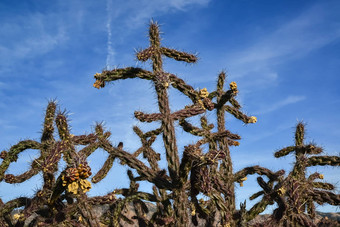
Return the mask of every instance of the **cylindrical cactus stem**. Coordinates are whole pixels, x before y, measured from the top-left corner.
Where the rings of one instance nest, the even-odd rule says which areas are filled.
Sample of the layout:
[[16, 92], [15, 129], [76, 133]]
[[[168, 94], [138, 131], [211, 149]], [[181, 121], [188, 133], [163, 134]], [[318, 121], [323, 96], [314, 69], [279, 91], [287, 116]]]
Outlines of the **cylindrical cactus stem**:
[[41, 144], [35, 141], [31, 140], [23, 140], [25, 141], [21, 141], [15, 145], [12, 146], [9, 150], [9, 152], [6, 152], [6, 156], [3, 160], [0, 166], [0, 181], [2, 181], [4, 177], [4, 173], [8, 168], [11, 162], [16, 162], [20, 153], [28, 149], [31, 149], [38, 150], [41, 148]]
[[185, 81], [172, 74], [170, 74], [169, 77], [170, 82], [173, 87], [181, 92], [185, 95], [192, 100], [193, 103], [196, 103], [197, 100], [199, 100], [199, 96], [197, 91], [191, 86], [185, 83]]
[[160, 188], [167, 189], [173, 188], [173, 186], [168, 180], [158, 176], [158, 173], [154, 171], [148, 167], [146, 165], [131, 154], [121, 149], [113, 147], [110, 143], [106, 141], [99, 146], [110, 153], [114, 154], [115, 157], [120, 159], [123, 163], [125, 163], [130, 167], [136, 170], [141, 176], [145, 176], [148, 181], [156, 184], [156, 186]]
[[335, 186], [329, 183], [319, 182], [311, 182], [312, 186], [315, 188], [323, 189], [328, 190], [334, 190], [335, 187], [333, 187]]
[[284, 171], [279, 171], [275, 173], [268, 169], [260, 166], [256, 165], [257, 166], [247, 167], [241, 170], [234, 174], [234, 181], [237, 182], [244, 178], [248, 175], [251, 175], [256, 173], [260, 175], [264, 175], [268, 177], [271, 180], [275, 180], [280, 176], [284, 174]]
[[[216, 89], [219, 99], [221, 99], [220, 98], [223, 94], [224, 85], [226, 77], [226, 75], [224, 71], [222, 71], [218, 76], [217, 85], [217, 89]], [[219, 101], [219, 100], [217, 101], [218, 103]]]
[[251, 200], [253, 200], [264, 194], [264, 191], [260, 191], [256, 193], [255, 193], [251, 196], [248, 198]]
[[241, 108], [241, 106], [235, 98], [231, 98], [229, 101], [232, 105], [234, 108], [239, 109]]
[[183, 130], [193, 135], [199, 136], [203, 136], [207, 133], [205, 131], [199, 128], [194, 126], [190, 123], [184, 119], [182, 119], [179, 121], [179, 125], [183, 128]]
[[6, 183], [14, 184], [17, 183], [21, 183], [29, 179], [35, 175], [38, 174], [39, 170], [37, 169], [30, 168], [29, 170], [17, 176], [15, 176], [11, 174], [6, 174], [4, 178]]
[[162, 54], [170, 58], [174, 59], [178, 61], [184, 61], [188, 63], [195, 63], [197, 61], [197, 57], [195, 55], [186, 53], [185, 52], [181, 52], [176, 50], [164, 47], [161, 47], [160, 50]]
[[257, 203], [248, 211], [246, 216], [246, 220], [249, 221], [255, 218], [258, 214], [262, 213], [271, 202], [271, 200], [268, 200], [267, 197], [263, 197], [262, 200]]
[[117, 80], [121, 79], [138, 78], [149, 80], [152, 80], [153, 76], [152, 72], [140, 68], [128, 67], [127, 68], [121, 69], [116, 69], [108, 71], [109, 70], [105, 70], [101, 73], [97, 73], [93, 76], [96, 80], [95, 84], [94, 82], [94, 87], [99, 89], [100, 88], [105, 86], [105, 82], [108, 82]]
[[234, 91], [230, 90], [226, 91], [220, 98], [219, 101], [216, 105], [215, 108], [222, 108], [225, 104], [227, 102], [236, 96], [236, 93]]
[[114, 162], [115, 158], [113, 154], [112, 155], [111, 153], [105, 162], [102, 167], [93, 177], [91, 181], [94, 183], [97, 183], [106, 177], [107, 174], [112, 167]]
[[274, 156], [277, 158], [288, 155], [290, 153], [294, 151], [295, 151], [296, 147], [294, 146], [290, 146], [286, 147], [276, 152], [275, 152]]
[[59, 113], [56, 117], [56, 123], [58, 130], [60, 139], [62, 140], [69, 141], [71, 140], [71, 137], [69, 128], [68, 124], [67, 119], [64, 113]]
[[31, 199], [26, 197], [20, 197], [9, 201], [3, 205], [1, 206], [0, 213], [0, 217], [3, 217], [8, 214], [12, 212], [15, 208], [19, 208], [23, 206], [27, 207], [28, 206], [31, 204]]
[[321, 205], [325, 203], [327, 203], [331, 205], [338, 206], [340, 205], [340, 194], [335, 194], [331, 192], [327, 191], [316, 190], [315, 188], [312, 193], [312, 197], [314, 201]]
[[310, 166], [314, 166], [319, 165], [323, 166], [323, 165], [340, 166], [340, 157], [338, 156], [315, 156], [308, 158], [306, 167]]
[[301, 146], [303, 145], [304, 137], [305, 130], [304, 127], [305, 127], [304, 123], [300, 122], [299, 122], [296, 127], [295, 140], [295, 145], [297, 146]]
[[153, 47], [149, 47], [143, 50], [138, 51], [136, 54], [136, 56], [139, 61], [143, 61], [144, 62], [150, 59], [154, 53], [155, 51]]
[[48, 104], [46, 111], [44, 123], [43, 134], [42, 132], [41, 142], [43, 142], [49, 140], [54, 140], [53, 136], [54, 128], [53, 124], [54, 122], [56, 108], [57, 106], [55, 101], [50, 101]]
[[257, 117], [251, 116], [250, 117], [244, 114], [238, 109], [237, 108], [226, 105], [225, 104], [224, 108], [227, 112], [231, 114], [238, 119], [242, 121], [246, 124], [252, 123], [256, 123], [257, 119], [255, 118]]

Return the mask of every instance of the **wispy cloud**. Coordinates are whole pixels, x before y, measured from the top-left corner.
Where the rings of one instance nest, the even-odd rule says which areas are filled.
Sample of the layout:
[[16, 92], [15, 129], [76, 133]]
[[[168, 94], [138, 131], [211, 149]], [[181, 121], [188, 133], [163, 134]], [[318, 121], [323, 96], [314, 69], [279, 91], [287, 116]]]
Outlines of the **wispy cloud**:
[[253, 81], [270, 78], [273, 84], [277, 78], [270, 75], [277, 75], [276, 67], [281, 64], [289, 60], [305, 56], [311, 52], [321, 48], [331, 43], [340, 38], [340, 25], [336, 20], [332, 20], [338, 13], [339, 7], [335, 7], [331, 4], [325, 3], [318, 3], [304, 11], [298, 16], [285, 23], [281, 23], [276, 29], [268, 28], [266, 33], [262, 33], [258, 39], [245, 45], [244, 49], [237, 52], [230, 53], [227, 57], [227, 61], [230, 66], [230, 70], [235, 77], [245, 77], [252, 76]]
[[[62, 43], [67, 40], [67, 36], [64, 27], [60, 24], [55, 27], [48, 21], [54, 21], [54, 16], [50, 15], [46, 15], [39, 13], [35, 13], [25, 17], [18, 17], [17, 21], [13, 22], [5, 22], [0, 30], [0, 34], [7, 34], [0, 39], [0, 64], [2, 72], [8, 70], [12, 66], [19, 63], [20, 60], [31, 58], [45, 54], [57, 47]], [[20, 29], [18, 29], [18, 24], [20, 24]]]
[[112, 46], [112, 38], [111, 23], [112, 17], [111, 19], [111, 14], [110, 14], [113, 10], [112, 0], [107, 0], [107, 5], [106, 9], [107, 13], [107, 22], [106, 26], [107, 30], [107, 49], [106, 66], [109, 70], [110, 69], [110, 65], [114, 64], [113, 63], [114, 57], [114, 52]]
[[145, 25], [145, 21], [153, 17], [159, 16], [163, 14], [180, 10], [185, 11], [189, 9], [194, 6], [205, 6], [212, 0], [167, 0], [169, 1], [164, 0], [158, 1], [160, 0], [142, 0], [138, 1], [128, 0], [122, 1], [115, 1], [114, 9], [112, 12], [112, 14], [115, 18], [122, 17], [125, 19], [125, 25], [130, 29]]
[[288, 96], [288, 97], [280, 101], [270, 104], [266, 103], [266, 106], [261, 108], [260, 109], [260, 110], [254, 112], [258, 115], [263, 114], [264, 114], [275, 111], [285, 106], [299, 102], [300, 102], [306, 99], [306, 97], [304, 96]]

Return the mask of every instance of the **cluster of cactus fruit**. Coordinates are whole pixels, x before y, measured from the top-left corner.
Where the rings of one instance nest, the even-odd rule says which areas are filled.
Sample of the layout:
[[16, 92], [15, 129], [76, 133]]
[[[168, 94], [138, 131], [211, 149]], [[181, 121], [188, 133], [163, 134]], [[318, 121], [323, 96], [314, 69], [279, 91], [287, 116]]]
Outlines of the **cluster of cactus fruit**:
[[[229, 113], [246, 124], [257, 122], [256, 117], [242, 113], [240, 105], [236, 99], [238, 92], [237, 84], [233, 82], [229, 83], [229, 88], [224, 91], [226, 76], [222, 71], [218, 76], [216, 91], [209, 92], [206, 88], [196, 90], [178, 77], [163, 70], [162, 58], [166, 57], [189, 63], [197, 62], [197, 56], [161, 46], [159, 26], [152, 21], [149, 29], [150, 47], [140, 51], [136, 55], [139, 62], [152, 61], [152, 71], [131, 67], [108, 70], [95, 74], [94, 88], [103, 88], [111, 81], [132, 78], [138, 78], [152, 81], [157, 95], [159, 112], [150, 114], [136, 111], [134, 115], [140, 122], [160, 122], [160, 127], [144, 133], [137, 125], [133, 129], [140, 139], [142, 146], [133, 153], [124, 151], [122, 141], [115, 147], [110, 141], [110, 132], [104, 130], [102, 124], [97, 124], [93, 133], [85, 135], [71, 135], [65, 112], [57, 112], [57, 104], [53, 101], [49, 102], [46, 111], [44, 126], [40, 142], [31, 140], [23, 140], [0, 154], [2, 161], [0, 165], [0, 181], [12, 184], [24, 182], [40, 172], [43, 177], [43, 186], [32, 198], [20, 197], [4, 203], [0, 200], [0, 226], [119, 226], [123, 223], [136, 223], [140, 226], [196, 226], [200, 222], [207, 226], [245, 226], [268, 206], [276, 203], [277, 207], [271, 216], [262, 226], [313, 226], [315, 217], [315, 203], [322, 204], [326, 203], [337, 206], [340, 204], [340, 195], [333, 193], [334, 185], [314, 180], [323, 178], [322, 174], [316, 173], [306, 176], [306, 167], [322, 165], [340, 166], [339, 156], [316, 156], [323, 150], [313, 144], [304, 144], [304, 124], [300, 123], [296, 127], [295, 145], [287, 147], [274, 154], [278, 158], [295, 152], [296, 160], [292, 171], [286, 176], [283, 170], [275, 172], [260, 166], [251, 166], [234, 173], [229, 147], [239, 145], [240, 136], [231, 132], [225, 128], [225, 114]], [[116, 189], [104, 196], [87, 197], [86, 192], [91, 189], [90, 177], [93, 185], [104, 179], [113, 165], [115, 159], [119, 159], [121, 163], [136, 171], [137, 177], [129, 169], [130, 188]], [[257, 180], [262, 190], [252, 195], [250, 199], [263, 197], [247, 211], [243, 202], [238, 210], [235, 203], [235, 184], [238, 183], [242, 186], [248, 175], [259, 174]], [[29, 170], [17, 176], [5, 173], [10, 164], [17, 161], [19, 153], [29, 149], [40, 151], [40, 156], [33, 161]], [[179, 110], [172, 112], [169, 107], [168, 90], [172, 87], [182, 93], [193, 102]], [[87, 161], [88, 156], [99, 149], [108, 152], [109, 156], [99, 171], [93, 176]], [[197, 141], [184, 147], [181, 157], [176, 140], [175, 127], [176, 122], [186, 132], [197, 137]], [[167, 169], [161, 169], [159, 165], [160, 157], [152, 145], [160, 134], [163, 139]], [[153, 184], [152, 192], [138, 191], [141, 180]], [[95, 214], [93, 207], [106, 204], [110, 208], [99, 216]], [[205, 113], [209, 111], [216, 113], [217, 125], [209, 123]], [[133, 205], [135, 216], [128, 218], [123, 212], [129, 204]], [[66, 163], [66, 168], [58, 174], [58, 164], [62, 157]], [[154, 203], [157, 209], [149, 216], [148, 202]], [[189, 122], [194, 115], [200, 117], [200, 126]], [[17, 208], [22, 208], [14, 217], [12, 211]], [[54, 138], [55, 127], [58, 131], [59, 139]], [[146, 158], [147, 165], [141, 160]]]

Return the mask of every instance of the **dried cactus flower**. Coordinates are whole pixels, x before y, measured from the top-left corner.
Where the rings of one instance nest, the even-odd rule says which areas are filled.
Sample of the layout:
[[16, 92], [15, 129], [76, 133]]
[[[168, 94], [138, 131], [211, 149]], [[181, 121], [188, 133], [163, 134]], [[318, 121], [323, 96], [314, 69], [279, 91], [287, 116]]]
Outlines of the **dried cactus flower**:
[[65, 174], [62, 178], [63, 182], [63, 186], [64, 186], [69, 183], [76, 181], [79, 179], [79, 173], [77, 168], [68, 168], [67, 170], [66, 168]]
[[79, 166], [77, 168], [79, 175], [80, 178], [85, 179], [89, 177], [91, 174], [92, 176], [91, 168], [86, 164], [79, 164]]

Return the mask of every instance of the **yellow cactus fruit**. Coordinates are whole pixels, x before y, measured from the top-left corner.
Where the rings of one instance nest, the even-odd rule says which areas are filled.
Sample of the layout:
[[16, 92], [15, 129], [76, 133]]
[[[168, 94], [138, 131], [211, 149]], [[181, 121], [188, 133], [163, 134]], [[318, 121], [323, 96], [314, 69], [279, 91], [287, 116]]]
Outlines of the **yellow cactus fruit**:
[[72, 182], [72, 183], [68, 185], [67, 191], [71, 193], [76, 194], [78, 193], [78, 190], [79, 186], [77, 182]]
[[254, 116], [252, 116], [249, 118], [247, 123], [256, 123], [257, 122], [257, 118]]
[[237, 83], [235, 82], [231, 82], [229, 85], [231, 90], [235, 93], [238, 93], [237, 87]]
[[241, 187], [243, 187], [243, 182], [247, 180], [247, 177], [244, 177], [242, 178], [238, 181]]
[[238, 146], [241, 144], [237, 141], [233, 141], [233, 144], [231, 145]]
[[319, 178], [322, 179], [324, 179], [324, 175], [323, 174], [319, 174]]
[[88, 180], [80, 179], [79, 183], [81, 188], [84, 193], [85, 193], [90, 190], [92, 186], [91, 185], [91, 184]]
[[13, 215], [13, 219], [15, 220], [19, 220], [21, 216], [19, 213], [17, 213]]
[[282, 187], [278, 189], [278, 193], [280, 196], [284, 195], [286, 191], [284, 187]]
[[206, 88], [204, 88], [199, 91], [199, 96], [202, 98], [207, 98], [209, 94], [209, 93]]
[[101, 85], [101, 82], [98, 80], [97, 79], [93, 85], [93, 87], [98, 88], [96, 89], [100, 89]]

